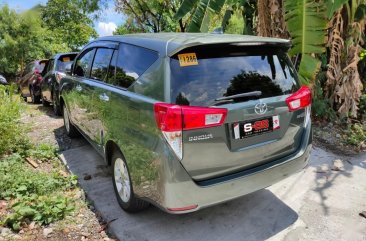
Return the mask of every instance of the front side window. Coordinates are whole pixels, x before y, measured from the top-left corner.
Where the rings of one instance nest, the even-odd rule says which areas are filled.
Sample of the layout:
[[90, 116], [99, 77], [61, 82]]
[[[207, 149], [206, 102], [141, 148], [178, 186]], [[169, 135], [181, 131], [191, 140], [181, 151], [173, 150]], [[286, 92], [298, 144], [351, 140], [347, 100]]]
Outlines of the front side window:
[[127, 88], [155, 62], [158, 58], [158, 54], [154, 51], [144, 48], [132, 45], [126, 44], [121, 44], [120, 46], [116, 64], [116, 72], [115, 81], [116, 85], [121, 86], [119, 87]]
[[92, 60], [94, 56], [95, 50], [96, 49], [89, 49], [79, 57], [76, 61], [76, 62], [74, 70], [74, 74], [81, 77], [87, 76], [89, 75], [88, 71], [89, 71]]
[[99, 48], [96, 53], [92, 67], [91, 74], [91, 78], [97, 79], [102, 81], [106, 81], [108, 73], [108, 70], [114, 50], [112, 49], [103, 48]]

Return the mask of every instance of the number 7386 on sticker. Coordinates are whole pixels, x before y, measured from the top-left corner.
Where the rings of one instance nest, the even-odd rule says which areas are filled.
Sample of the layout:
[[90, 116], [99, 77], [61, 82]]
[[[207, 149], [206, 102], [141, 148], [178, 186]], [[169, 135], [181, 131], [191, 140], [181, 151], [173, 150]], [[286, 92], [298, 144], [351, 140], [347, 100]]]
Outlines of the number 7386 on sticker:
[[186, 53], [184, 54], [179, 54], [178, 57], [180, 66], [183, 67], [187, 66], [198, 65], [198, 61], [195, 53]]

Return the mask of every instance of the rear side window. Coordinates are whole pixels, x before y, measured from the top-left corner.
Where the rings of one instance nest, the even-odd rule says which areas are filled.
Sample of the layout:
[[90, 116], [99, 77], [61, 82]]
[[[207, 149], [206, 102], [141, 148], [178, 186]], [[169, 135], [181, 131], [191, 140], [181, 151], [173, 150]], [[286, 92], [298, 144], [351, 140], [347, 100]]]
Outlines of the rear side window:
[[89, 71], [92, 60], [94, 56], [95, 50], [96, 49], [90, 49], [80, 55], [79, 57], [76, 61], [74, 69], [74, 74], [81, 77], [88, 76], [89, 76], [88, 70]]
[[108, 70], [114, 50], [112, 49], [102, 48], [98, 48], [93, 62], [91, 73], [91, 77], [99, 80], [103, 81], [107, 80]]
[[255, 98], [264, 98], [289, 94], [299, 88], [294, 70], [285, 52], [280, 49], [261, 47], [250, 47], [249, 49], [244, 47], [225, 47], [221, 46], [214, 49], [210, 47], [202, 47], [186, 49], [172, 57], [170, 61], [171, 71], [171, 92], [172, 102], [181, 105], [206, 106], [215, 104], [215, 99], [222, 97], [245, 93], [255, 91], [261, 91], [262, 95], [258, 97], [250, 97], [233, 100], [236, 102], [244, 101]]
[[115, 85], [125, 88], [127, 88], [155, 62], [158, 58], [158, 54], [154, 51], [144, 48], [132, 45], [126, 44], [121, 44], [119, 49], [118, 56], [113, 60], [117, 62], [112, 61], [112, 65], [115, 64], [116, 70], [115, 81]]
[[65, 72], [67, 68], [68, 69], [71, 69], [71, 66], [76, 56], [76, 54], [72, 54], [68, 55], [64, 55], [59, 58], [56, 62], [56, 69], [54, 70], [61, 72]]

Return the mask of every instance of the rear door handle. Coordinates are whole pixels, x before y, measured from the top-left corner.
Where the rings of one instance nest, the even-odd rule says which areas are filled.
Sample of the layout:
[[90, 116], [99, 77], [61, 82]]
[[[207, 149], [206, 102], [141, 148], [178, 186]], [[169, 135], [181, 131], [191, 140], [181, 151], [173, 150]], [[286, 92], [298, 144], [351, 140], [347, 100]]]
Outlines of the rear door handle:
[[82, 91], [82, 87], [79, 85], [78, 85], [75, 87], [76, 91], [80, 91], [78, 92]]
[[109, 101], [109, 96], [104, 93], [100, 95], [99, 94], [99, 99], [106, 102]]

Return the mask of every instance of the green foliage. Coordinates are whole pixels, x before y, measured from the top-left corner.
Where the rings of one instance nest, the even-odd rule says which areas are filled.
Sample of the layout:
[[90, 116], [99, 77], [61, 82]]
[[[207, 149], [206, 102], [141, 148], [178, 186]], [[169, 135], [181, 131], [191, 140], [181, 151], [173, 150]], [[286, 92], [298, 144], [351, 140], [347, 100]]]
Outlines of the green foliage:
[[6, 86], [0, 85], [0, 157], [5, 154], [14, 152], [23, 153], [30, 148], [30, 144], [28, 140], [23, 133], [24, 129], [19, 123], [21, 113], [24, 107], [18, 96], [14, 95], [15, 86]]
[[34, 194], [30, 196], [22, 198], [12, 205], [13, 212], [5, 218], [5, 219], [2, 223], [10, 227], [14, 230], [17, 231], [21, 229], [21, 224], [26, 220], [32, 220], [37, 222], [40, 224], [49, 224], [55, 221], [63, 219], [67, 214], [74, 210], [74, 206], [70, 203], [69, 199], [61, 195], [53, 196], [39, 196]]
[[53, 145], [47, 144], [41, 143], [43, 144], [40, 144], [34, 148], [31, 149], [27, 152], [27, 156], [32, 157], [32, 158], [43, 162], [52, 161], [57, 159], [57, 150]]
[[73, 187], [76, 183], [75, 176], [71, 176], [65, 177], [58, 172], [54, 171], [49, 173], [35, 170], [27, 167], [23, 158], [18, 154], [14, 154], [7, 157], [0, 161], [0, 173], [3, 173], [0, 177], [0, 199], [19, 198], [23, 196], [29, 196], [33, 194], [42, 195], [46, 195], [58, 190], [67, 190]]
[[192, 16], [192, 20], [188, 28], [188, 32], [207, 32], [209, 28], [210, 20], [213, 14], [218, 14], [221, 10], [226, 0], [199, 0], [201, 1], [193, 0], [186, 0], [182, 2], [182, 3], [176, 15], [175, 14], [176, 19], [181, 18], [191, 12], [192, 8], [196, 5], [195, 10]]
[[366, 94], [363, 94], [360, 98], [360, 103], [359, 105], [360, 111], [359, 113], [361, 117], [361, 119], [365, 121], [366, 119]]
[[324, 98], [324, 93], [320, 85], [314, 85], [313, 88], [313, 93], [312, 112], [313, 116], [323, 119], [331, 120], [335, 120], [336, 116], [336, 112], [332, 109], [330, 105], [330, 101], [328, 99]]
[[286, 13], [285, 13], [288, 29], [291, 35], [293, 46], [290, 51], [290, 55], [302, 54], [299, 70], [299, 75], [300, 79], [303, 84], [309, 84], [314, 78], [320, 67], [320, 61], [312, 56], [312, 54], [319, 54], [325, 52], [325, 37], [326, 21], [324, 4], [322, 1], [306, 0], [296, 0], [292, 1], [285, 1], [285, 5]]
[[334, 13], [344, 6], [344, 4], [348, 2], [348, 0], [327, 0], [326, 3], [326, 7], [327, 11], [326, 11], [328, 20], [329, 19], [331, 19]]
[[67, 51], [70, 49], [62, 43], [62, 37], [60, 40], [53, 35], [51, 31], [46, 28], [42, 27], [42, 22], [39, 15], [39, 11], [31, 10], [19, 14], [12, 10], [6, 5], [0, 8], [0, 73], [5, 74], [5, 76], [14, 78], [17, 72], [24, 68], [25, 64], [35, 59], [41, 59], [49, 56], [57, 52]]
[[232, 34], [243, 34], [244, 29], [245, 25], [243, 19], [243, 17], [240, 11], [235, 11], [231, 16], [228, 21], [226, 26], [225, 27], [225, 33]]
[[67, 46], [73, 50], [76, 50], [80, 47], [88, 43], [91, 37], [98, 37], [95, 31], [92, 27], [92, 21], [87, 15], [89, 8], [93, 9], [96, 7], [93, 5], [86, 5], [85, 4], [86, 9], [81, 8], [84, 5], [80, 5], [79, 1], [59, 0], [49, 0], [46, 5], [42, 10], [41, 16], [42, 20], [49, 31], [51, 31], [52, 35], [66, 43]]
[[181, 18], [179, 19], [174, 19], [174, 15], [175, 15], [177, 11], [181, 1], [179, 0], [164, 1], [160, 0], [149, 0], [151, 1], [134, 0], [124, 1], [116, 1], [116, 10], [122, 13], [127, 19], [125, 25], [128, 30], [133, 33], [136, 32], [173, 32], [177, 31], [181, 32], [185, 32], [186, 26], [186, 19]]
[[[55, 171], [49, 173], [32, 169], [26, 165], [23, 158], [18, 154], [14, 154], [5, 158], [0, 161], [0, 186], [0, 199], [11, 199], [15, 198], [15, 202], [12, 206], [12, 212], [0, 223], [7, 225], [15, 230], [19, 230], [22, 222], [26, 220], [33, 220], [43, 224], [48, 224], [52, 222], [63, 218], [67, 213], [73, 209], [73, 206], [67, 198], [60, 195], [59, 192], [74, 188], [77, 183], [77, 177], [72, 175], [66, 177]], [[51, 150], [46, 147], [45, 154], [37, 154], [44, 157], [51, 155]], [[56, 156], [53, 152], [53, 158]], [[40, 148], [45, 148], [45, 146]]]
[[359, 145], [366, 140], [366, 129], [364, 125], [358, 123], [354, 123], [356, 124], [349, 125], [347, 131], [346, 130], [347, 137], [346, 142], [352, 145]]

